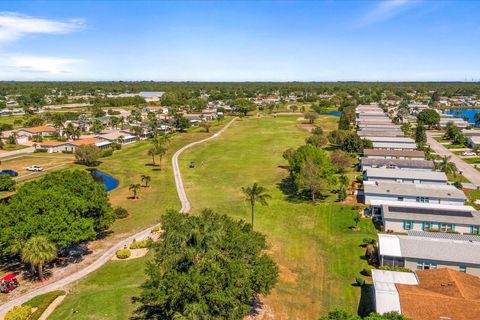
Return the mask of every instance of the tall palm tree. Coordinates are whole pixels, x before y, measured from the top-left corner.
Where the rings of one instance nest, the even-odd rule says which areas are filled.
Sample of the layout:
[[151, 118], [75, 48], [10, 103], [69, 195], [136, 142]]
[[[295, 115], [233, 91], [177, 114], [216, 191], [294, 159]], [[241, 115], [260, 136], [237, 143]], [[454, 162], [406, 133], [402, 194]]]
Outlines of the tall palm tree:
[[144, 186], [147, 187], [148, 187], [151, 180], [151, 176], [147, 175], [141, 175], [141, 181], [144, 182]]
[[27, 241], [23, 247], [21, 251], [21, 257], [24, 262], [28, 263], [32, 266], [32, 270], [37, 267], [39, 280], [42, 281], [43, 279], [43, 265], [48, 262], [52, 261], [56, 257], [57, 253], [57, 249], [54, 243], [53, 243], [43, 236], [34, 236]]
[[148, 150], [148, 155], [152, 157], [152, 161], [154, 166], [156, 165], [155, 161], [155, 157], [157, 153], [156, 154], [157, 150], [154, 146], [152, 147]]
[[451, 157], [449, 156], [443, 156], [437, 166], [438, 169], [446, 174], [451, 174], [456, 175], [457, 170], [456, 165], [452, 162], [450, 160]]
[[251, 210], [252, 228], [254, 224], [254, 214], [255, 204], [258, 202], [263, 205], [266, 206], [268, 205], [267, 199], [269, 199], [272, 197], [267, 193], [267, 189], [263, 187], [258, 185], [259, 184], [255, 182], [251, 187], [242, 187], [242, 190], [246, 198], [246, 202], [247, 201], [251, 204]]
[[138, 191], [140, 190], [141, 186], [141, 185], [137, 183], [138, 184], [130, 184], [129, 189], [129, 191], [132, 191], [132, 197], [133, 199], [137, 199], [138, 197]]

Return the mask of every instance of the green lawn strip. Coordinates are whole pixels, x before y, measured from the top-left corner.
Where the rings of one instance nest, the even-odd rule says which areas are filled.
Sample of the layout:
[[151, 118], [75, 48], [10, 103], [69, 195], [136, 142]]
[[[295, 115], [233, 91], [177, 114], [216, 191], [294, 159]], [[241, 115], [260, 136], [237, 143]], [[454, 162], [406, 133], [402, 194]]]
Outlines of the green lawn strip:
[[463, 160], [468, 163], [471, 164], [480, 164], [480, 157], [476, 158], [464, 158]]
[[35, 297], [23, 304], [23, 305], [27, 305], [33, 308], [37, 308], [30, 316], [27, 320], [38, 320], [45, 311], [54, 300], [60, 296], [65, 295], [65, 291], [61, 290], [56, 290]]
[[139, 287], [146, 279], [145, 272], [146, 262], [151, 259], [152, 255], [147, 253], [147, 256], [135, 259], [124, 261], [110, 261], [102, 267], [73, 285], [64, 301], [58, 306], [49, 318], [49, 320], [78, 319], [114, 319], [119, 320], [123, 319], [128, 320], [132, 314], [135, 307], [131, 302], [131, 298], [141, 292]]
[[446, 144], [448, 145], [443, 145], [445, 148], [450, 149], [461, 149], [468, 148], [468, 147], [464, 145], [454, 144]]
[[[250, 222], [250, 211], [241, 194], [241, 187], [249, 185], [256, 181], [267, 188], [272, 196], [268, 207], [258, 206], [254, 228], [266, 234], [272, 249], [272, 254], [283, 270], [280, 282], [272, 295], [266, 301], [276, 314], [280, 314], [286, 318], [315, 318], [322, 312], [334, 307], [341, 306], [356, 312], [361, 290], [351, 285], [361, 269], [367, 265], [365, 261], [359, 258], [363, 255], [363, 249], [359, 247], [364, 236], [375, 236], [375, 229], [369, 220], [361, 221], [362, 231], [354, 232], [348, 228], [353, 225], [353, 212], [349, 206], [343, 206], [332, 202], [331, 196], [323, 203], [313, 205], [305, 201], [288, 201], [286, 196], [278, 187], [278, 183], [289, 174], [285, 168], [286, 162], [282, 157], [282, 152], [289, 147], [296, 147], [302, 144], [308, 132], [296, 129], [296, 117], [245, 119], [235, 124], [219, 139], [188, 149], [180, 159], [185, 185], [194, 213], [206, 207], [246, 220]], [[205, 164], [194, 169], [188, 169], [189, 160], [195, 160]]]

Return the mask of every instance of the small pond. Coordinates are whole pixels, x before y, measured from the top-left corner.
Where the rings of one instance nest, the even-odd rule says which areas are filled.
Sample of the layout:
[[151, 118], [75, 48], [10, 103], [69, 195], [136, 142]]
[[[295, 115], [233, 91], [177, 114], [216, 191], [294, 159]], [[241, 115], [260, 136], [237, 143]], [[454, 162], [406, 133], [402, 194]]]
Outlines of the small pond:
[[89, 171], [93, 178], [97, 183], [102, 184], [105, 186], [105, 190], [108, 192], [117, 188], [119, 184], [118, 180], [117, 180], [111, 176], [99, 170], [95, 169], [91, 170], [89, 170]]
[[467, 120], [470, 124], [474, 124], [476, 122], [474, 121], [476, 113], [480, 113], [480, 109], [455, 109], [448, 112], [448, 113], [458, 118], [465, 118], [469, 119]]
[[320, 115], [329, 115], [338, 116], [338, 118], [341, 114], [341, 111], [332, 111], [328, 112], [319, 112]]

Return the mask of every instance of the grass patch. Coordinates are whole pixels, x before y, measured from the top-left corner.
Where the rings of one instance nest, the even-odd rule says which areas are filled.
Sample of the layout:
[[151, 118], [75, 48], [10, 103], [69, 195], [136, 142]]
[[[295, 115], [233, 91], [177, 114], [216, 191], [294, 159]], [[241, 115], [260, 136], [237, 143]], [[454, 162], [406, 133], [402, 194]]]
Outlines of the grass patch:
[[27, 146], [21, 145], [15, 144], [17, 145], [12, 145], [6, 144], [8, 145], [4, 145], [3, 150], [8, 151], [12, 151], [24, 149], [29, 147]]
[[66, 298], [56, 309], [49, 318], [49, 320], [78, 319], [86, 320], [91, 319], [129, 319], [135, 307], [131, 304], [131, 298], [140, 293], [139, 287], [146, 279], [144, 270], [147, 262], [153, 255], [147, 253], [147, 256], [126, 261], [111, 261], [85, 278], [74, 284]]
[[446, 144], [448, 145], [443, 145], [445, 148], [450, 149], [459, 149], [468, 148], [467, 146], [458, 144]]
[[37, 308], [37, 310], [31, 314], [28, 320], [38, 320], [41, 316], [54, 300], [60, 296], [61, 296], [65, 295], [65, 291], [61, 290], [54, 290], [56, 291], [49, 292], [45, 294], [41, 295], [35, 297], [23, 304], [29, 306], [33, 308]]
[[[364, 237], [374, 237], [376, 232], [370, 220], [361, 220], [361, 232], [353, 232], [348, 228], [353, 225], [353, 216], [355, 212], [352, 207], [339, 205], [328, 200], [314, 205], [307, 202], [289, 201], [278, 185], [288, 174], [284, 168], [286, 162], [281, 155], [285, 149], [303, 144], [307, 133], [296, 128], [296, 117], [278, 117], [276, 118], [244, 119], [235, 124], [218, 139], [189, 149], [180, 159], [185, 186], [194, 211], [209, 207], [237, 218], [250, 221], [250, 210], [241, 192], [241, 187], [249, 185], [256, 181], [267, 188], [272, 196], [268, 207], [257, 206], [255, 222], [255, 228], [267, 235], [267, 239], [271, 247], [271, 254], [280, 267], [281, 272], [280, 281], [272, 295], [265, 299], [275, 315], [283, 318], [312, 319], [334, 307], [343, 307], [356, 312], [359, 303], [360, 289], [351, 285], [361, 269], [368, 265], [361, 257], [364, 251], [359, 246]], [[205, 164], [194, 169], [188, 169], [188, 163], [192, 159]], [[320, 126], [324, 117], [320, 117], [317, 122]], [[330, 119], [327, 126], [334, 127]]]
[[463, 160], [468, 163], [471, 164], [480, 164], [480, 157], [478, 158], [464, 158]]
[[[271, 308], [276, 318], [315, 319], [333, 307], [344, 307], [356, 313], [360, 297], [360, 288], [351, 285], [367, 263], [362, 258], [364, 251], [360, 246], [363, 238], [375, 237], [376, 232], [370, 220], [362, 219], [359, 225], [362, 229], [357, 232], [351, 231], [355, 208], [334, 203], [330, 197], [322, 203], [312, 204], [306, 201], [292, 201], [279, 189], [279, 184], [288, 174], [285, 168], [286, 162], [282, 157], [283, 151], [290, 147], [298, 147], [310, 133], [297, 129], [297, 116], [279, 116], [238, 119], [225, 133], [213, 140], [187, 150], [179, 159], [187, 194], [192, 205], [192, 214], [207, 207], [236, 218], [250, 221], [250, 212], [240, 188], [256, 181], [268, 188], [272, 197], [268, 207], [257, 207], [255, 229], [266, 234], [270, 253], [280, 267], [280, 281], [273, 293], [265, 299], [266, 304]], [[117, 233], [135, 230], [153, 224], [168, 207], [179, 208], [170, 162], [173, 152], [190, 141], [202, 139], [200, 129], [194, 128], [192, 132], [175, 136], [162, 172], [156, 171], [149, 165], [151, 159], [147, 156], [148, 142], [140, 142], [127, 147], [106, 160], [99, 168], [120, 180], [120, 187], [110, 193], [112, 203], [126, 208], [133, 216], [116, 222], [112, 229]], [[145, 279], [144, 269], [147, 261], [153, 256], [150, 252], [146, 257], [125, 261], [112, 261], [74, 285], [71, 292], [49, 319], [129, 319], [134, 308], [129, 299], [140, 292], [139, 286]], [[128, 184], [139, 181], [141, 173], [152, 175], [151, 188], [142, 188], [139, 201], [128, 200]], [[336, 118], [329, 116], [320, 116], [316, 123], [327, 128], [335, 128]], [[196, 160], [197, 166], [193, 169], [189, 168], [190, 160]]]

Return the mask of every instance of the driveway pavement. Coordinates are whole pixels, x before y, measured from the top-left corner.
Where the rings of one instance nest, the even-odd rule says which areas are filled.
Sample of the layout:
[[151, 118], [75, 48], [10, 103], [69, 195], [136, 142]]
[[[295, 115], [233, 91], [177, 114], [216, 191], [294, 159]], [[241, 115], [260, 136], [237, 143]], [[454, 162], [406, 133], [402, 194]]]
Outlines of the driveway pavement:
[[450, 160], [455, 164], [457, 168], [475, 187], [480, 188], [480, 172], [476, 170], [473, 166], [469, 164], [464, 161], [458, 156], [452, 153], [452, 151], [446, 148], [432, 137], [436, 136], [427, 131], [427, 142], [430, 146], [438, 155], [443, 156], [451, 156]]
[[29, 147], [25, 148], [17, 150], [4, 152], [0, 153], [0, 158], [4, 158], [8, 157], [22, 154], [33, 153], [35, 149], [35, 147]]

